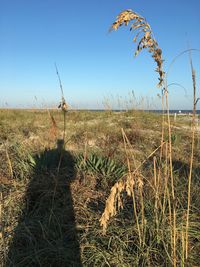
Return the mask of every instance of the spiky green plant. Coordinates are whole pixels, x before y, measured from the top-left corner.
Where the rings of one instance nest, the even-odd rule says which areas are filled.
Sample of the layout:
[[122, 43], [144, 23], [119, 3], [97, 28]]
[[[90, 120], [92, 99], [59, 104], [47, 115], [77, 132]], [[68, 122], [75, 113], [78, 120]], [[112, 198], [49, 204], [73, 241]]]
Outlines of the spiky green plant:
[[127, 172], [127, 168], [123, 165], [118, 163], [112, 159], [92, 153], [85, 159], [83, 154], [79, 154], [76, 159], [76, 166], [78, 170], [83, 171], [87, 173], [95, 174], [95, 175], [99, 176], [99, 181], [101, 185], [102, 186], [106, 188], [106, 187], [110, 186], [119, 179], [124, 176]]

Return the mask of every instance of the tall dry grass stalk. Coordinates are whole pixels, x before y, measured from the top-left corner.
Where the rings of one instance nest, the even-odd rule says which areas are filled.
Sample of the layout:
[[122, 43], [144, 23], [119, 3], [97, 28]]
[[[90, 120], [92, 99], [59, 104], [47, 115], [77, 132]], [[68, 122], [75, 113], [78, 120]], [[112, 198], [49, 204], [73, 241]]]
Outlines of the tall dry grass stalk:
[[56, 63], [55, 64], [56, 73], [57, 75], [61, 92], [61, 101], [58, 107], [59, 108], [61, 109], [63, 116], [63, 133], [62, 140], [58, 140], [58, 141], [60, 148], [60, 158], [59, 163], [57, 169], [57, 173], [59, 173], [62, 160], [64, 151], [65, 150], [66, 140], [66, 114], [68, 110], [68, 106], [64, 96], [64, 93], [62, 84], [61, 80]]
[[7, 160], [8, 164], [9, 174], [10, 174], [10, 178], [13, 179], [14, 175], [13, 174], [13, 169], [12, 164], [8, 151], [7, 145], [4, 141], [4, 146]]
[[[156, 71], [159, 75], [159, 80], [158, 87], [162, 87], [162, 100], [163, 114], [162, 129], [160, 151], [160, 163], [163, 161], [163, 152], [165, 125], [167, 122], [168, 141], [166, 145], [165, 161], [166, 165], [165, 175], [165, 183], [164, 192], [159, 193], [162, 168], [160, 164], [157, 171], [156, 162], [154, 160], [154, 179], [155, 201], [155, 219], [157, 234], [159, 230], [159, 212], [158, 205], [161, 201], [160, 196], [164, 195], [163, 207], [161, 203], [160, 205], [161, 209], [161, 213], [166, 212], [165, 205], [167, 204], [169, 211], [169, 220], [171, 232], [171, 258], [175, 267], [177, 265], [176, 244], [177, 240], [176, 225], [176, 208], [172, 159], [171, 127], [169, 111], [167, 81], [165, 78], [165, 73], [163, 69], [163, 64], [162, 51], [153, 35], [152, 29], [146, 19], [137, 13], [131, 10], [125, 10], [118, 15], [116, 21], [111, 25], [111, 30], [116, 30], [121, 26], [125, 25], [126, 26], [131, 22], [130, 30], [134, 30], [135, 34], [133, 41], [137, 43], [137, 48], [135, 54], [136, 57], [143, 49], [147, 49], [152, 56], [157, 66]], [[122, 191], [126, 191], [128, 195], [133, 196], [133, 206], [135, 201], [134, 191], [136, 188], [136, 182], [138, 177], [140, 177], [137, 166], [133, 172], [129, 167], [129, 172], [126, 177], [125, 177], [114, 185], [111, 190], [111, 193], [106, 202], [106, 206], [101, 218], [100, 223], [105, 231], [107, 226], [108, 220], [117, 213], [117, 209], [122, 207], [122, 201], [120, 198]], [[140, 226], [137, 226], [140, 241], [144, 240], [143, 231]], [[143, 209], [144, 205], [143, 193], [141, 191], [142, 186], [139, 190], [140, 198], [143, 204], [141, 206]], [[137, 225], [139, 225], [137, 212], [134, 212]], [[144, 210], [142, 211], [142, 221], [141, 225], [143, 225], [144, 217]], [[128, 168], [130, 164], [130, 159], [127, 157]], [[165, 109], [167, 109], [167, 120], [166, 122]], [[143, 165], [144, 161], [139, 167]]]
[[57, 138], [57, 124], [53, 115], [50, 111], [49, 108], [47, 111], [51, 122], [50, 135], [52, 138], [56, 140]]
[[189, 220], [190, 207], [191, 199], [191, 190], [192, 176], [193, 164], [194, 154], [195, 136], [195, 121], [196, 111], [196, 107], [198, 100], [196, 96], [196, 76], [195, 71], [193, 65], [191, 54], [191, 50], [190, 53], [190, 63], [192, 76], [193, 88], [193, 107], [192, 126], [192, 140], [191, 151], [190, 168], [188, 180], [188, 201], [187, 206], [186, 225], [186, 229], [185, 236], [186, 234], [185, 247], [185, 257], [187, 260], [188, 256], [188, 252], [189, 242], [188, 238]]
[[[3, 215], [4, 205], [4, 201], [2, 192], [0, 192], [0, 227], [1, 225], [0, 234], [0, 240], [2, 243], [2, 247], [4, 258], [4, 260], [6, 256], [6, 252], [5, 237], [4, 224]], [[2, 264], [3, 266], [3, 261]]]
[[3, 195], [1, 191], [0, 193], [0, 224], [2, 228], [0, 232], [0, 240], [1, 238], [3, 241], [4, 236], [3, 238], [3, 221], [2, 217], [3, 203]]
[[[136, 222], [139, 239], [140, 246], [142, 243], [142, 237], [141, 228], [139, 224], [139, 220], [137, 211], [136, 202], [135, 192], [134, 189], [135, 189], [133, 185], [136, 183], [136, 177], [133, 176], [131, 172], [131, 162], [127, 146], [129, 145], [130, 147], [130, 143], [123, 129], [122, 128], [122, 133], [124, 144], [128, 169], [128, 186], [126, 189], [127, 194], [130, 196], [132, 196], [134, 213], [135, 218]], [[133, 155], [134, 166], [136, 166], [135, 161], [135, 159]], [[132, 179], [132, 184], [130, 184], [130, 182]], [[142, 202], [142, 207], [144, 206]], [[119, 195], [118, 198], [120, 197]], [[121, 205], [120, 208], [122, 207]], [[120, 202], [122, 202], [121, 200]]]
[[64, 93], [62, 84], [60, 76], [58, 70], [56, 63], [55, 62], [56, 75], [57, 73], [60, 88], [61, 92], [61, 101], [58, 107], [59, 108], [62, 110], [63, 116], [63, 138], [65, 144], [66, 127], [66, 115], [68, 108], [68, 106], [64, 96]]
[[[159, 81], [158, 86], [162, 88], [164, 81], [164, 75], [163, 66], [162, 51], [159, 46], [153, 35], [153, 33], [150, 26], [147, 22], [145, 18], [135, 12], [131, 10], [125, 10], [118, 15], [116, 21], [112, 25], [110, 30], [116, 30], [123, 25], [127, 26], [131, 22], [132, 22], [130, 30], [138, 31], [133, 39], [134, 43], [138, 41], [137, 49], [134, 56], [137, 56], [141, 50], [146, 48], [150, 54], [151, 53], [153, 58], [157, 65], [157, 69], [156, 70], [159, 74]], [[116, 183], [111, 190], [111, 194], [106, 202], [106, 207], [102, 216], [100, 222], [105, 232], [109, 218], [116, 214], [116, 200], [120, 198], [120, 194], [124, 189], [128, 195], [133, 195], [133, 186], [135, 183], [133, 173], [135, 174], [140, 167], [144, 162], [140, 166], [136, 167], [134, 172], [131, 171], [129, 165], [129, 160], [127, 160], [128, 165], [129, 169], [129, 174], [122, 180]], [[160, 147], [162, 148], [164, 142], [162, 142]], [[142, 36], [138, 42], [140, 34]], [[122, 205], [117, 205], [120, 207]]]
[[173, 265], [175, 266], [177, 265], [176, 254], [176, 244], [177, 240], [176, 221], [176, 202], [174, 184], [173, 168], [172, 155], [172, 144], [171, 135], [172, 137], [171, 128], [171, 124], [169, 110], [168, 89], [167, 91], [168, 86], [167, 84], [167, 80], [165, 80], [165, 86], [164, 90], [166, 103], [167, 114], [167, 118], [168, 136], [168, 144], [169, 142], [168, 150], [169, 166], [169, 174], [171, 190], [170, 192], [172, 197], [173, 222], [171, 226], [171, 230], [172, 234], [171, 233], [172, 243], [172, 251]]

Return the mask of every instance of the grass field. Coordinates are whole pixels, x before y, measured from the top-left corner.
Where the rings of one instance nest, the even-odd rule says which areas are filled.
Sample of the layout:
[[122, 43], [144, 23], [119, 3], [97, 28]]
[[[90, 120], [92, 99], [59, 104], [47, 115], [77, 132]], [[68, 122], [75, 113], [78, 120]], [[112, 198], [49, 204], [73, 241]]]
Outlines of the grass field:
[[[176, 121], [171, 115], [172, 143], [172, 156], [175, 198], [170, 195], [171, 185], [167, 179], [169, 170], [167, 166], [168, 159], [160, 154], [161, 146], [164, 154], [167, 148], [160, 143], [161, 137], [162, 114], [138, 111], [119, 112], [105, 111], [100, 112], [78, 111], [71, 111], [66, 114], [66, 125], [65, 150], [62, 146], [63, 128], [63, 119], [62, 112], [54, 110], [49, 111], [33, 110], [0, 110], [0, 156], [1, 160], [0, 169], [1, 193], [1, 258], [2, 266], [26, 267], [31, 266], [120, 266], [172, 266], [175, 252], [177, 266], [200, 266], [200, 155], [199, 128], [196, 132], [191, 192], [190, 220], [188, 232], [189, 242], [188, 259], [184, 257], [188, 188], [188, 178], [190, 166], [191, 144], [191, 118], [187, 116], [177, 116]], [[109, 197], [112, 186], [135, 170], [133, 193], [130, 197], [125, 189], [121, 196], [114, 204], [118, 206], [123, 205], [109, 220], [107, 230], [104, 234], [99, 221], [104, 211], [107, 198]], [[175, 208], [176, 221], [174, 238], [172, 219], [173, 207]], [[164, 143], [168, 137], [165, 132]], [[175, 251], [172, 243], [175, 239]]]

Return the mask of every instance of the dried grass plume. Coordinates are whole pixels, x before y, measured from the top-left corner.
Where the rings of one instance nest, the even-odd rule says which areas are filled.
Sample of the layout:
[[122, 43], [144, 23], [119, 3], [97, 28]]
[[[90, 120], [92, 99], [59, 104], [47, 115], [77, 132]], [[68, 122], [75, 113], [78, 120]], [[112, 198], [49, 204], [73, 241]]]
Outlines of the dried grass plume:
[[[158, 72], [159, 76], [159, 80], [158, 87], [162, 87], [164, 80], [164, 75], [163, 66], [162, 51], [157, 42], [153, 36], [153, 33], [150, 26], [147, 22], [146, 19], [141, 16], [135, 12], [131, 10], [125, 10], [120, 13], [117, 17], [116, 21], [111, 26], [110, 30], [116, 30], [121, 26], [125, 25], [126, 27], [132, 20], [132, 23], [130, 27], [130, 30], [137, 30], [137, 32], [133, 40], [135, 42], [139, 41], [138, 42], [137, 49], [135, 53], [136, 57], [142, 49], [146, 48], [147, 49], [149, 53], [151, 53], [153, 58], [157, 65], [156, 72]], [[138, 41], [139, 36], [141, 36], [140, 40]]]

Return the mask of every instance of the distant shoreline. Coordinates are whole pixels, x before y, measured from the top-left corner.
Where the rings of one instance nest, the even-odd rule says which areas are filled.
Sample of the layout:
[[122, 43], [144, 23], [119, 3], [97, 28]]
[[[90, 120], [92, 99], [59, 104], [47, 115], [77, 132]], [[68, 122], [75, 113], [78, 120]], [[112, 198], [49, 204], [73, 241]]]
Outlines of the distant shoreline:
[[[70, 109], [69, 112], [78, 111], [98, 112], [112, 111], [113, 112], [128, 112], [134, 110], [132, 111], [144, 112], [161, 113], [164, 111], [160, 110], [147, 110], [137, 109], [114, 109], [110, 110], [102, 109]], [[43, 111], [50, 110], [59, 111], [59, 109], [55, 108], [0, 108], [0, 111], [8, 110], [19, 111], [32, 111], [30, 112], [37, 111]], [[192, 115], [193, 111], [191, 110], [169, 110], [170, 115], [171, 114], [184, 115]], [[200, 110], [198, 110], [197, 109], [196, 114], [200, 114]], [[167, 111], [164, 112], [167, 113]]]

